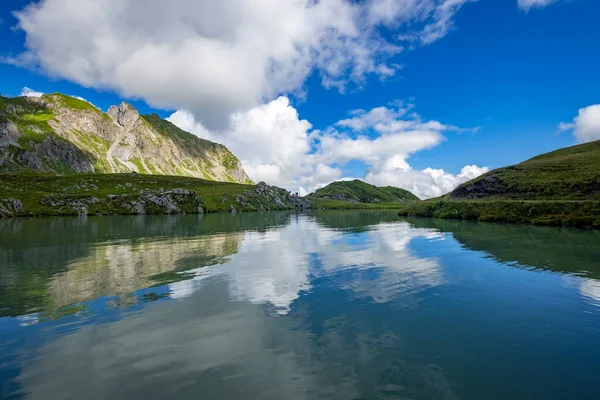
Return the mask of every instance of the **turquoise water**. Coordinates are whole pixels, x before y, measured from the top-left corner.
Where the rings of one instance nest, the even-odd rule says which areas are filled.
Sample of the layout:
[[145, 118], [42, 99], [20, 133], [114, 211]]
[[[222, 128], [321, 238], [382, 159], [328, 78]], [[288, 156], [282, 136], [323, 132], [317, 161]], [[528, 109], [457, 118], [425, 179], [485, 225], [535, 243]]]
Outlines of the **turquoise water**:
[[402, 220], [390, 212], [326, 211], [303, 215], [284, 213], [248, 213], [233, 215], [61, 218], [0, 220], [0, 398], [39, 399], [502, 399], [600, 399], [600, 232], [419, 219]]

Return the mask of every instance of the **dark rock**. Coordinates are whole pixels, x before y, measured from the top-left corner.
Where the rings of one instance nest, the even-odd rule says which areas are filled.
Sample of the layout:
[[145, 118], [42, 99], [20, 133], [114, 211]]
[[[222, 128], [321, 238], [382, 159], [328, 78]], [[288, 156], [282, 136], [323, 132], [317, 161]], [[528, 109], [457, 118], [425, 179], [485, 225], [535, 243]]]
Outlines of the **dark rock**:
[[470, 184], [465, 184], [460, 186], [451, 193], [450, 197], [455, 198], [477, 199], [503, 195], [507, 193], [508, 189], [504, 183], [496, 176], [492, 175], [488, 175], [483, 177], [475, 182]]
[[0, 199], [0, 218], [4, 218], [15, 217], [23, 211], [23, 206], [20, 200], [13, 198]]

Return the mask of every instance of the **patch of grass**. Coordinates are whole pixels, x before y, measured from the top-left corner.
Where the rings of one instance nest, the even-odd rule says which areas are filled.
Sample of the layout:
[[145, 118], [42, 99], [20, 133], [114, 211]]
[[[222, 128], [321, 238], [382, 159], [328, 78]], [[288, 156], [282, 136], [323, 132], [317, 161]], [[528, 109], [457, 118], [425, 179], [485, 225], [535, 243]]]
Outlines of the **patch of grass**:
[[[0, 112], [4, 114], [0, 119], [5, 119], [14, 123], [21, 134], [17, 141], [20, 146], [25, 149], [29, 148], [29, 142], [32, 141], [36, 143], [40, 143], [49, 135], [54, 133], [48, 122], [55, 117], [54, 113], [43, 105], [35, 102], [26, 97], [8, 98], [0, 97]], [[9, 113], [9, 106], [12, 108]]]
[[344, 201], [340, 200], [320, 199], [314, 199], [314, 208], [321, 209], [339, 210], [346, 209], [344, 210], [357, 209], [398, 209], [398, 203], [364, 203]]
[[146, 173], [150, 172], [145, 169], [140, 159], [138, 158], [133, 158], [128, 161], [132, 162], [138, 169], [138, 172], [142, 174], [146, 174]]
[[221, 157], [221, 161], [227, 170], [231, 170], [237, 167], [239, 163], [239, 161], [237, 157], [230, 152], [228, 151]]
[[47, 94], [42, 96], [42, 98], [46, 99], [61, 106], [76, 110], [84, 110], [97, 112], [100, 111], [96, 107], [89, 103], [85, 101], [72, 97], [59, 93], [54, 93], [52, 94]]

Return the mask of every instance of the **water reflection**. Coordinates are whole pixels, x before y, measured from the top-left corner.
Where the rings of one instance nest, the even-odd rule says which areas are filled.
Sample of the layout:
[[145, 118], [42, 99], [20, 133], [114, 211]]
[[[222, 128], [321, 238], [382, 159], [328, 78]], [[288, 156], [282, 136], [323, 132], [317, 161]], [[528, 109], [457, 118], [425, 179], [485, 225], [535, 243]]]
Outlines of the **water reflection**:
[[501, 262], [509, 264], [513, 267], [547, 271], [563, 274], [563, 281], [567, 287], [577, 287], [584, 299], [600, 307], [600, 231], [575, 229], [480, 223], [467, 221], [419, 218], [405, 219], [414, 226], [429, 229], [435, 229], [441, 232], [448, 232], [466, 248], [470, 250], [481, 251]]
[[276, 213], [192, 216], [22, 220], [0, 221], [0, 398], [76, 399], [80, 398], [351, 399], [529, 399], [599, 398], [594, 379], [600, 360], [600, 329], [597, 233], [429, 220], [400, 220], [391, 212], [318, 211], [311, 214]]

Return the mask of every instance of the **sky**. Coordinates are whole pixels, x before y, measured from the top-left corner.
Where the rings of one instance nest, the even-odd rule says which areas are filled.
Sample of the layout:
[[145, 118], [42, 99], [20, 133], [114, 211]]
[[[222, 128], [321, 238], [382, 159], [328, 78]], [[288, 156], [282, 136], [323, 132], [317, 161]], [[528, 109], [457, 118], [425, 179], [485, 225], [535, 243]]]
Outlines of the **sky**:
[[135, 0], [13, 0], [0, 2], [0, 92], [5, 96], [59, 92], [87, 99], [102, 110], [126, 100], [143, 113], [154, 112], [198, 136], [225, 144], [241, 161], [250, 178], [306, 194], [335, 180], [358, 178], [380, 186], [404, 187], [422, 198], [436, 197], [491, 169], [514, 164], [544, 152], [600, 138], [600, 5], [598, 0], [221, 0], [145, 0], [143, 7]]

